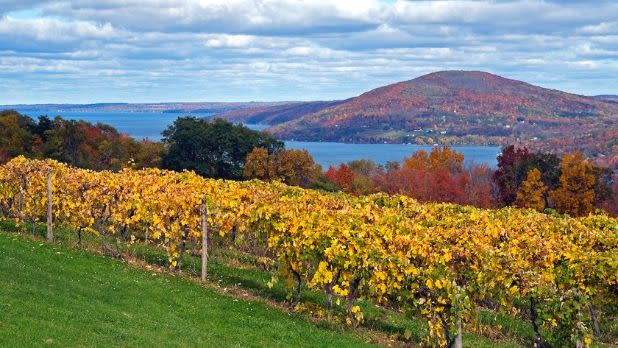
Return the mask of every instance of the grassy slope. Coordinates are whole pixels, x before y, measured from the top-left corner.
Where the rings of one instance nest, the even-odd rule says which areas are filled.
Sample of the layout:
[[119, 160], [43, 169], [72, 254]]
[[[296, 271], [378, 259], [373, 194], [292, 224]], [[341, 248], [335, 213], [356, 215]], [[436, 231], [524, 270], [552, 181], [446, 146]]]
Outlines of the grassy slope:
[[226, 296], [182, 278], [129, 267], [124, 263], [90, 253], [78, 251], [57, 245], [48, 245], [0, 232], [0, 346], [39, 346], [45, 343], [60, 346], [258, 346], [360, 346], [364, 345], [350, 336], [315, 326], [298, 316], [273, 309], [262, 303], [239, 300]]

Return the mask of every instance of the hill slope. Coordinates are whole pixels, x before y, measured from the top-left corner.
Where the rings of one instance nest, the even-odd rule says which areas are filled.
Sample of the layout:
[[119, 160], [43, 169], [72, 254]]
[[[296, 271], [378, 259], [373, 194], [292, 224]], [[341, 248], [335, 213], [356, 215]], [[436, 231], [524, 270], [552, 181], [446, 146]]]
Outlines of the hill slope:
[[614, 104], [618, 104], [618, 95], [598, 95], [593, 97], [596, 99]]
[[282, 138], [334, 140], [339, 141], [404, 141], [403, 134], [393, 137], [388, 132], [408, 132], [421, 129], [425, 131], [440, 132], [454, 136], [506, 137], [520, 135], [541, 138], [546, 131], [563, 127], [568, 131], [587, 130], [606, 120], [616, 119], [618, 115], [618, 106], [596, 99], [543, 88], [483, 72], [473, 71], [443, 71], [422, 76], [415, 79], [378, 88], [339, 104], [285, 123], [271, 129], [272, 133]]
[[314, 102], [295, 102], [283, 105], [269, 106], [267, 105], [258, 107], [235, 110], [216, 115], [217, 116], [231, 121], [240, 122], [248, 124], [258, 124], [275, 125], [296, 119], [342, 103], [342, 101], [316, 101]]
[[342, 346], [356, 347], [365, 345], [346, 335], [318, 327], [304, 320], [269, 307], [263, 303], [237, 300], [178, 277], [153, 273], [129, 267], [123, 263], [100, 256], [13, 237], [0, 233], [0, 323], [0, 347], [42, 346], [46, 344], [54, 346], [98, 346], [105, 347], [128, 346], [216, 346], [220, 347], [259, 346], [277, 347], [282, 346], [319, 346], [323, 347]]

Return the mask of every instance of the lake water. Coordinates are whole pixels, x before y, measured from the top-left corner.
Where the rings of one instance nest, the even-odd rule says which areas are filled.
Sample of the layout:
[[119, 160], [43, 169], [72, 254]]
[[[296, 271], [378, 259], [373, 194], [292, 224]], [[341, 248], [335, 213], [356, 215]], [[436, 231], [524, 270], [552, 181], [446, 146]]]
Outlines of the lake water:
[[[359, 159], [370, 159], [379, 164], [383, 164], [389, 161], [400, 161], [414, 152], [422, 149], [426, 151], [431, 150], [432, 146], [427, 146], [400, 144], [355, 144], [324, 142], [310, 142], [286, 141], [285, 144], [287, 149], [305, 149], [309, 151], [316, 161], [325, 169], [330, 165], [336, 165]], [[172, 124], [177, 117], [187, 115], [185, 114], [144, 112], [46, 112], [48, 116], [53, 117], [59, 114], [66, 119], [81, 120], [93, 123], [102, 123], [110, 125], [122, 132], [139, 139], [146, 138], [153, 140], [160, 140], [162, 131]], [[467, 163], [484, 163], [492, 167], [496, 166], [497, 162], [496, 157], [500, 152], [500, 148], [495, 146], [455, 146], [454, 148], [463, 153]], [[36, 118], [42, 112], [34, 112], [27, 110], [17, 110], [21, 113]], [[267, 127], [262, 125], [246, 125], [251, 129], [261, 130]], [[211, 114], [192, 114], [192, 116], [205, 117], [211, 116]]]

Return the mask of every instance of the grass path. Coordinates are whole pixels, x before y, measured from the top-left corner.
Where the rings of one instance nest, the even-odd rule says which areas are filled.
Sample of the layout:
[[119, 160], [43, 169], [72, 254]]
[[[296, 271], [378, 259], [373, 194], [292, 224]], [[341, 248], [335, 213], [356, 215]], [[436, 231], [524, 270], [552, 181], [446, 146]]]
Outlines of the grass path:
[[258, 302], [243, 301], [226, 296], [193, 282], [175, 276], [148, 272], [102, 256], [57, 245], [49, 245], [0, 232], [0, 329], [0, 346], [40, 346], [46, 344], [53, 346], [165, 346], [270, 347], [283, 346], [339, 347], [368, 345], [351, 336], [315, 326], [298, 315], [285, 313]]

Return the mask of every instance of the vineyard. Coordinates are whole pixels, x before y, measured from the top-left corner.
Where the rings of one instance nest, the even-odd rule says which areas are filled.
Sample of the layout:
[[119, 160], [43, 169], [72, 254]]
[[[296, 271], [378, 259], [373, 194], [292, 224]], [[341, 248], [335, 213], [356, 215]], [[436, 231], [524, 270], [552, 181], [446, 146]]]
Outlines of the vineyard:
[[283, 278], [289, 289], [289, 302], [293, 304], [300, 302], [302, 285], [323, 291], [331, 307], [336, 302], [345, 302], [349, 326], [362, 324], [363, 314], [356, 301], [363, 299], [426, 318], [430, 328], [426, 343], [433, 346], [461, 346], [461, 332], [472, 328], [482, 307], [527, 319], [535, 332], [537, 346], [589, 346], [599, 334], [599, 316], [618, 310], [618, 220], [604, 215], [570, 218], [511, 208], [488, 210], [450, 204], [421, 204], [408, 197], [379, 194], [359, 197], [342, 194], [330, 194], [273, 183], [254, 181], [242, 182], [206, 179], [191, 172], [173, 172], [156, 169], [109, 171], [99, 172], [73, 168], [51, 160], [29, 160], [19, 157], [0, 167], [0, 208], [2, 216], [22, 222], [49, 222], [48, 239], [53, 239], [52, 224], [70, 226], [80, 233], [100, 235], [106, 252], [114, 255], [118, 244], [140, 241], [155, 244], [165, 249], [171, 269], [179, 269], [184, 254], [199, 252], [202, 258], [202, 277], [207, 278], [208, 244], [215, 236], [229, 246], [252, 253], [265, 263], [274, 265], [273, 281]]

